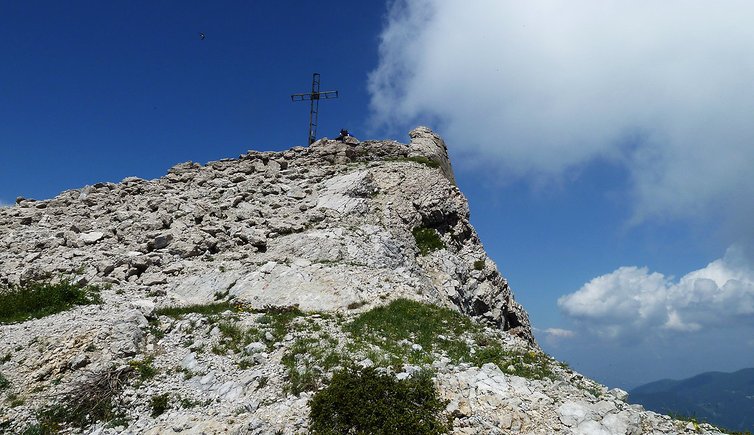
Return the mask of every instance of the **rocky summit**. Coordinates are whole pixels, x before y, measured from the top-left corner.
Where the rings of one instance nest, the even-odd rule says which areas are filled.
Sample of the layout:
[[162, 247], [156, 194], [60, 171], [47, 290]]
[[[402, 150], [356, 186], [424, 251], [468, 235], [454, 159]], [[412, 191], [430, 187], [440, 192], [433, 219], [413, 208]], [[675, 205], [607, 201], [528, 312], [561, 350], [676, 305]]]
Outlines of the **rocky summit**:
[[[412, 433], [400, 428], [423, 427], [430, 433], [483, 434], [720, 434], [713, 426], [677, 420], [626, 403], [626, 392], [604, 387], [545, 355], [536, 344], [526, 311], [515, 300], [510, 287], [486, 253], [470, 221], [468, 203], [456, 185], [445, 142], [427, 127], [411, 130], [409, 144], [390, 141], [326, 140], [280, 152], [249, 152], [234, 159], [176, 165], [158, 180], [130, 178], [67, 191], [48, 201], [18, 198], [14, 206], [0, 209], [0, 329], [0, 433], [189, 434]], [[334, 390], [351, 374], [391, 388], [427, 381], [427, 416], [409, 408], [404, 417], [381, 420], [382, 429], [369, 429], [347, 419], [382, 409], [379, 400], [362, 403], [373, 390]], [[346, 410], [336, 407], [347, 396]]]

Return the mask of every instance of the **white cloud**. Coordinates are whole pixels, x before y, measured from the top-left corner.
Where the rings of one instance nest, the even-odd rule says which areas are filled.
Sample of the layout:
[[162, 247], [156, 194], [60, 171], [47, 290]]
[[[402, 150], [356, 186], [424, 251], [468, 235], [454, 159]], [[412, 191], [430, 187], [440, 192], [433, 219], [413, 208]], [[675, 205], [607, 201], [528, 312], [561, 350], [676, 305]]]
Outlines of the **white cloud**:
[[559, 298], [558, 304], [563, 313], [586, 327], [593, 332], [607, 338], [636, 338], [661, 334], [684, 333], [750, 323], [754, 320], [754, 273], [747, 265], [740, 250], [736, 248], [729, 248], [724, 258], [716, 260], [701, 269], [688, 273], [676, 282], [660, 273], [650, 273], [646, 268], [622, 267], [608, 274], [595, 278], [575, 292]]
[[402, 131], [414, 124], [436, 121], [454, 153], [498, 169], [506, 178], [525, 177], [539, 181], [556, 179], [581, 165], [606, 158], [627, 168], [636, 223], [649, 217], [682, 218], [700, 215], [712, 219], [724, 217], [735, 232], [752, 232], [748, 217], [754, 209], [754, 181], [749, 167], [754, 158], [754, 125], [749, 118], [754, 111], [754, 56], [754, 31], [749, 18], [754, 12], [754, 3], [742, 0], [715, 3], [699, 0], [642, 0], [614, 2], [595, 0], [552, 1], [476, 0], [398, 0], [393, 2], [381, 36], [380, 61], [368, 80], [374, 119], [381, 126]]
[[541, 329], [534, 327], [533, 329], [536, 336], [538, 340], [542, 340], [549, 345], [556, 347], [562, 343], [563, 341], [570, 340], [576, 337], [576, 333], [571, 330], [559, 328], [551, 328]]
[[544, 333], [551, 337], [558, 338], [571, 338], [575, 336], [574, 331], [558, 328], [548, 328], [543, 330]]

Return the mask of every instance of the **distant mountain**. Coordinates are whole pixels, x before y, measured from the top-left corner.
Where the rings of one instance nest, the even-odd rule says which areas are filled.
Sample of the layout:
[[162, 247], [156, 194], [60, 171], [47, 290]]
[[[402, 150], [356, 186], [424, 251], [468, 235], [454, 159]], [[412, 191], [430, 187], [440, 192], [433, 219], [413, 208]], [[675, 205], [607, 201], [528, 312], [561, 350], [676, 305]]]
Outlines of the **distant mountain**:
[[708, 372], [683, 380], [662, 380], [646, 384], [629, 391], [629, 402], [640, 404], [652, 411], [667, 414], [674, 414], [692, 417], [735, 431], [754, 431], [754, 368], [747, 368], [732, 373]]

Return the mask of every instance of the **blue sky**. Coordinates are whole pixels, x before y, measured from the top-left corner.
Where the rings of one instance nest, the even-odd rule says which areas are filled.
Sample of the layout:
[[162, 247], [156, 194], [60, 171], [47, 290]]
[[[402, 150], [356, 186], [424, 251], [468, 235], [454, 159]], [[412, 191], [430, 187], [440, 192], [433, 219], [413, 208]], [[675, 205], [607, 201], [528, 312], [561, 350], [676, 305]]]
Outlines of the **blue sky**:
[[407, 131], [417, 125], [429, 125], [447, 140], [460, 187], [470, 200], [473, 222], [485, 246], [530, 314], [542, 348], [588, 375], [613, 386], [630, 387], [665, 377], [679, 378], [710, 370], [733, 370], [754, 365], [754, 276], [751, 259], [754, 180], [748, 173], [754, 158], [754, 126], [749, 119], [753, 108], [754, 32], [745, 18], [752, 6], [739, 0], [711, 6], [702, 1], [567, 2], [479, 0], [475, 2], [418, 0], [351, 2], [333, 0], [314, 2], [5, 2], [0, 11], [0, 203], [11, 204], [17, 196], [47, 199], [66, 189], [133, 176], [157, 178], [175, 163], [191, 160], [201, 162], [236, 156], [248, 150], [279, 150], [306, 143], [308, 104], [290, 102], [289, 94], [308, 91], [313, 71], [322, 74], [322, 89], [338, 89], [341, 98], [321, 103], [319, 136], [334, 136], [344, 127], [361, 139], [390, 138], [407, 142]]

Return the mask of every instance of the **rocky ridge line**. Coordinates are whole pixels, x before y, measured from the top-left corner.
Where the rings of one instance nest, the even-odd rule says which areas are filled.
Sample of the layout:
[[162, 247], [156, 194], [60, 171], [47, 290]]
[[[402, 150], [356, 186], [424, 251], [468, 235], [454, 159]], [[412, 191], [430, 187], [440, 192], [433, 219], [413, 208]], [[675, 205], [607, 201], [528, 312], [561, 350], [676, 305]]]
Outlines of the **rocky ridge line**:
[[[120, 183], [101, 183], [62, 193], [53, 199], [41, 201], [19, 198], [16, 206], [0, 209], [0, 281], [9, 284], [67, 276], [103, 287], [103, 305], [88, 305], [36, 320], [0, 326], [0, 371], [9, 381], [16, 400], [0, 397], [0, 427], [17, 432], [35, 420], [35, 412], [106, 373], [150, 364], [158, 374], [151, 380], [126, 384], [117, 399], [130, 412], [128, 422], [110, 429], [102, 422], [84, 430], [89, 433], [306, 433], [309, 392], [287, 393], [283, 357], [302, 338], [343, 343], [349, 338], [324, 313], [337, 313], [348, 318], [401, 297], [451, 308], [474, 318], [511, 351], [539, 353], [525, 310], [516, 302], [507, 283], [485, 252], [469, 220], [468, 204], [456, 185], [444, 141], [427, 128], [413, 129], [409, 145], [390, 141], [325, 140], [281, 152], [254, 152], [202, 165], [190, 162], [176, 165], [163, 177], [152, 181], [129, 176]], [[440, 394], [449, 401], [447, 412], [455, 418], [455, 433], [717, 433], [706, 426], [699, 430], [625, 403], [623, 392], [604, 388], [567, 368], [553, 365], [554, 379], [527, 379], [492, 363], [479, 367], [438, 357], [432, 364]], [[261, 339], [238, 350], [229, 349], [221, 328], [210, 317], [192, 313], [176, 319], [155, 315], [155, 308], [211, 303], [230, 299], [252, 310], [241, 314], [225, 313], [220, 316], [253, 328], [263, 316], [252, 309], [296, 306], [312, 315], [293, 322], [284, 337], [265, 329]], [[419, 227], [437, 232], [445, 247], [422, 255], [412, 232]], [[168, 393], [182, 404], [160, 416], [150, 415], [149, 399]], [[406, 364], [397, 376], [409, 376], [420, 368]], [[362, 366], [373, 364], [365, 354], [360, 356]]]

